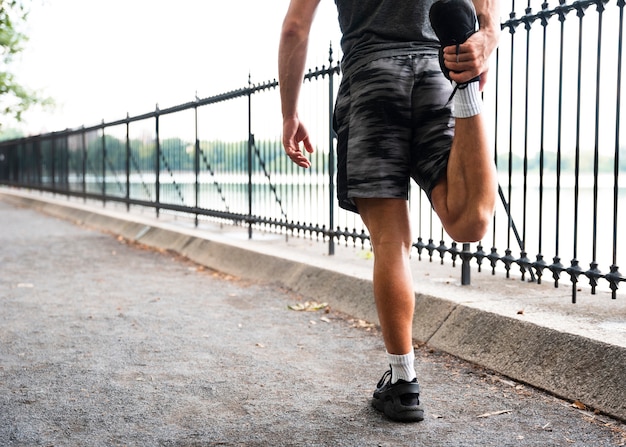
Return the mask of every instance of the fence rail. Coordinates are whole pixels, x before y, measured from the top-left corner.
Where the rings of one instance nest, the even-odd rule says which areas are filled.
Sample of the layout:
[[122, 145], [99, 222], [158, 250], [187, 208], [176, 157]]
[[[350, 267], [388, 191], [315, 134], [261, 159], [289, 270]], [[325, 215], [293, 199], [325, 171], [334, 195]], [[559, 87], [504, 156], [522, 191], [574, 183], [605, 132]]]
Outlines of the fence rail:
[[[605, 292], [615, 299], [624, 278], [617, 267], [626, 255], [619, 249], [619, 225], [626, 217], [626, 190], [622, 175], [626, 170], [621, 131], [624, 0], [587, 0], [568, 3], [562, 0], [554, 7], [543, 1], [535, 12], [530, 0], [522, 11], [513, 0], [508, 18], [502, 24], [503, 34], [483, 97], [499, 173], [499, 206], [494, 217], [490, 237], [477, 244], [457, 244], [446, 236], [424, 193], [412, 185], [410, 204], [417, 237], [414, 247], [418, 257], [432, 261], [461, 263], [462, 283], [469, 283], [471, 263], [480, 271], [486, 264], [493, 274], [501, 272], [508, 278], [518, 269], [522, 281], [543, 282], [548, 275], [556, 288], [565, 279], [570, 281], [573, 302], [584, 285], [593, 294]], [[156, 212], [181, 213], [200, 218], [247, 226], [250, 237], [257, 229], [313, 238], [328, 244], [329, 253], [333, 255], [335, 244], [367, 245], [369, 237], [358, 216], [338, 208], [335, 198], [335, 143], [331, 125], [335, 93], [342, 74], [330, 48], [328, 65], [307, 72], [303, 85], [301, 114], [316, 144], [310, 170], [297, 169], [283, 153], [280, 135], [281, 123], [277, 80], [248, 85], [244, 88], [174, 106], [87, 127], [54, 132], [0, 143], [0, 184], [135, 206], [154, 208]]]

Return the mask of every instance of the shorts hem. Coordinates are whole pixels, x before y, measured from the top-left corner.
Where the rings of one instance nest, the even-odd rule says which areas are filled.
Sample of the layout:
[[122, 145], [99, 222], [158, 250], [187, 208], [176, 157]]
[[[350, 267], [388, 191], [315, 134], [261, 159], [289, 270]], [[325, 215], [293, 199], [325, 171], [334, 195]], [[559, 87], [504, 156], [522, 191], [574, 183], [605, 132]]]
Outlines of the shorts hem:
[[370, 199], [398, 199], [408, 201], [408, 193], [401, 196], [389, 196], [355, 195], [348, 197], [342, 197], [338, 198], [338, 203], [340, 208], [359, 214], [358, 209], [354, 200], [359, 198]]

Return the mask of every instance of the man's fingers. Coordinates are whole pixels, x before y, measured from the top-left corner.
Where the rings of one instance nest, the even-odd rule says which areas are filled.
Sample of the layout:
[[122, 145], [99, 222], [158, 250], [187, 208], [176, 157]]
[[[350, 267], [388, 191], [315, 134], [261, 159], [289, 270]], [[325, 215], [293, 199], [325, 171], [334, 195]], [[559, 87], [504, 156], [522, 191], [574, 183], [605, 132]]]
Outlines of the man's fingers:
[[286, 153], [291, 160], [299, 166], [306, 168], [310, 167], [311, 164], [307, 157], [305, 156], [297, 144], [291, 142], [285, 144], [285, 149]]
[[472, 46], [466, 45], [461, 45], [458, 55], [456, 51], [456, 46], [449, 46], [444, 48], [444, 59], [446, 67], [450, 70], [449, 74], [451, 79], [459, 83], [467, 82], [481, 74], [485, 69], [484, 63], [480, 56], [473, 52]]
[[[283, 146], [288, 157], [299, 166], [306, 168], [311, 167], [311, 162], [306, 156], [305, 152], [312, 153], [314, 149], [309, 137], [307, 130], [297, 118], [283, 121]], [[304, 150], [301, 148], [300, 143], [302, 143]]]
[[303, 140], [303, 144], [305, 148], [305, 150], [309, 153], [313, 153], [314, 151], [313, 145], [312, 144], [308, 136]]

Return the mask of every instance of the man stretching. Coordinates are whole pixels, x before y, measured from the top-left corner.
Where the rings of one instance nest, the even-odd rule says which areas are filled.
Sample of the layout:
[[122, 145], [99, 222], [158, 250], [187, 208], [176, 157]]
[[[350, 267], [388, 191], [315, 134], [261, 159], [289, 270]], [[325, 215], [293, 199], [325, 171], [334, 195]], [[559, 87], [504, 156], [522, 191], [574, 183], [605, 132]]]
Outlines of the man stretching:
[[[414, 364], [412, 325], [415, 301], [409, 258], [413, 241], [407, 200], [411, 177], [424, 190], [450, 238], [460, 242], [474, 242], [484, 237], [493, 215], [497, 188], [495, 167], [481, 112], [482, 104], [479, 93], [487, 80], [488, 60], [497, 45], [500, 28], [498, 0], [361, 0], [335, 0], [342, 37], [342, 79], [335, 106], [334, 129], [337, 135], [337, 181], [339, 206], [360, 215], [369, 232], [374, 254], [373, 285], [375, 300], [390, 369], [380, 379], [371, 404], [394, 421], [420, 421], [424, 418]], [[294, 163], [305, 168], [311, 166], [306, 154], [314, 151], [306, 129], [298, 117], [297, 105], [304, 74], [309, 32], [319, 0], [291, 0], [282, 28], [279, 52], [279, 79], [283, 120], [283, 143], [285, 151]]]

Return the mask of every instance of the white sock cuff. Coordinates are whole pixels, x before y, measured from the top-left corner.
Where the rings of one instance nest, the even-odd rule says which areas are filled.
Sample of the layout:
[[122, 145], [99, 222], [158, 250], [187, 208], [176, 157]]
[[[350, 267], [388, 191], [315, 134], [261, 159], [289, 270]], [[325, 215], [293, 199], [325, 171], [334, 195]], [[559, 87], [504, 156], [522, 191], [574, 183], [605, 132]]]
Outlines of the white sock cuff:
[[415, 367], [414, 365], [415, 361], [415, 355], [413, 349], [408, 353], [403, 355], [387, 354], [388, 360], [391, 367], [392, 374], [391, 383], [395, 383], [399, 378], [409, 382], [416, 378]]
[[454, 95], [453, 101], [454, 103], [453, 116], [456, 118], [469, 118], [482, 112], [482, 101], [479, 89], [479, 82], [474, 81], [469, 83], [466, 87], [457, 89]]

